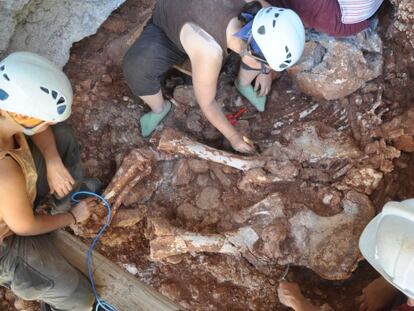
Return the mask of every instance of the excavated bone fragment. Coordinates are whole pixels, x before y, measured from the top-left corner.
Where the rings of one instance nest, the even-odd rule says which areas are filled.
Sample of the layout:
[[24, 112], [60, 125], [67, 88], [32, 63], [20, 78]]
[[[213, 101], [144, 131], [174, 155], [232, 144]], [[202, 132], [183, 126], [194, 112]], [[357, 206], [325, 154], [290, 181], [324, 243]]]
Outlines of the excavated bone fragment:
[[[289, 219], [290, 227], [290, 232], [293, 242], [289, 248], [292, 259], [291, 263], [308, 267], [324, 278], [332, 280], [340, 280], [348, 278], [356, 267], [361, 258], [358, 246], [359, 237], [366, 225], [375, 216], [375, 210], [371, 202], [367, 196], [355, 191], [349, 191], [342, 202], [343, 212], [334, 216], [328, 217], [322, 217], [307, 209], [301, 211]], [[285, 264], [290, 261], [280, 260], [280, 264]]]
[[131, 227], [137, 224], [138, 223], [146, 216], [147, 210], [144, 205], [139, 207], [140, 208], [128, 209], [120, 209], [114, 217], [111, 226], [115, 228], [119, 227], [120, 228], [124, 228]]
[[253, 229], [247, 227], [241, 228], [234, 232], [229, 232], [225, 235], [215, 234], [202, 234], [188, 231], [174, 227], [166, 220], [162, 218], [148, 218], [148, 229], [147, 236], [151, 239], [150, 244], [151, 251], [150, 256], [151, 260], [157, 261], [161, 261], [169, 257], [187, 253], [196, 253], [203, 252], [229, 254], [227, 255], [239, 256], [244, 252], [252, 248], [254, 244], [259, 238]]
[[243, 177], [239, 182], [237, 186], [240, 190], [247, 192], [255, 192], [256, 189], [264, 189], [265, 186], [277, 182], [285, 181], [286, 182], [290, 181], [294, 181], [294, 177], [298, 174], [298, 170], [296, 168], [293, 170], [287, 169], [285, 172], [287, 173], [286, 176], [282, 176], [283, 172], [281, 169], [279, 176], [273, 176], [266, 173], [263, 169], [259, 168], [248, 170]]
[[[111, 221], [117, 213], [118, 209], [134, 186], [151, 173], [154, 163], [154, 153], [150, 150], [144, 150], [134, 149], [126, 156], [111, 182], [103, 193], [103, 195], [109, 202], [112, 206]], [[70, 226], [76, 235], [84, 237], [91, 237], [95, 236], [105, 222], [107, 213], [107, 209], [102, 204], [98, 204], [92, 210], [90, 219], [85, 223], [81, 223]], [[119, 219], [120, 221], [123, 217], [120, 215]]]
[[410, 109], [401, 115], [392, 119], [390, 122], [383, 124], [380, 128], [376, 129], [375, 135], [382, 137], [387, 140], [391, 140], [394, 146], [398, 149], [402, 151], [409, 152], [414, 152], [414, 109]]
[[195, 141], [172, 129], [166, 129], [161, 133], [161, 138], [159, 142], [158, 149], [164, 152], [176, 154], [180, 154], [186, 157], [195, 157], [229, 166], [242, 171], [247, 171], [254, 168], [263, 167], [266, 163], [266, 158], [254, 156], [242, 156], [219, 150], [200, 143]]
[[112, 218], [119, 207], [125, 199], [131, 189], [144, 178], [150, 174], [151, 174], [154, 163], [154, 155], [152, 151], [148, 150], [144, 150], [134, 149], [126, 156], [111, 182], [102, 195], [112, 204], [113, 211], [112, 212]]
[[374, 208], [367, 196], [355, 191], [349, 191], [342, 201], [343, 212], [329, 217], [321, 217], [305, 206], [298, 208], [294, 214], [288, 208], [280, 194], [274, 193], [262, 201], [240, 212], [234, 214], [234, 220], [240, 224], [239, 228], [224, 232], [220, 234], [204, 234], [188, 231], [172, 226], [167, 220], [158, 218], [148, 219], [149, 232], [146, 236], [150, 239], [151, 259], [157, 261], [164, 260], [168, 257], [188, 253], [192, 254], [201, 252], [218, 253], [236, 256], [242, 256], [259, 269], [266, 263], [291, 264], [308, 267], [326, 279], [337, 280], [348, 278], [361, 258], [358, 247], [359, 237], [363, 229], [375, 214]]
[[238, 224], [246, 224], [251, 225], [260, 223], [263, 227], [268, 225], [273, 222], [274, 219], [285, 217], [284, 210], [284, 205], [282, 196], [277, 192], [269, 195], [264, 199], [249, 207], [241, 209], [241, 210], [234, 213], [231, 216], [232, 221]]
[[362, 153], [356, 145], [353, 139], [347, 135], [323, 124], [323, 123], [314, 121], [316, 122], [308, 122], [296, 127], [286, 129], [283, 134], [283, 138], [288, 142], [285, 147], [278, 151], [287, 154], [288, 158], [299, 162], [304, 162], [315, 163], [322, 160], [333, 159], [357, 159], [362, 157]]
[[383, 177], [383, 173], [373, 169], [369, 167], [364, 167], [360, 168], [355, 168], [349, 171], [343, 180], [339, 183], [334, 186], [339, 190], [348, 190], [353, 189], [364, 193], [370, 195], [378, 186]]

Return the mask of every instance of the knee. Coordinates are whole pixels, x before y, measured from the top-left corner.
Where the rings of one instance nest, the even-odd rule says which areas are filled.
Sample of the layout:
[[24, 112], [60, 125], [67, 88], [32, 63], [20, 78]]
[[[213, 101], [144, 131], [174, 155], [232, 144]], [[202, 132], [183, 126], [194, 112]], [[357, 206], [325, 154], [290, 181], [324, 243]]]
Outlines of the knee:
[[78, 286], [72, 294], [71, 296], [71, 300], [75, 302], [76, 306], [74, 306], [74, 310], [87, 311], [92, 310], [93, 305], [95, 302], [95, 297], [92, 291], [92, 290], [91, 286], [86, 278], [82, 274], [79, 280]]
[[64, 122], [63, 122], [52, 126], [52, 130], [54, 134], [57, 147], [59, 151], [66, 152], [72, 150], [78, 150], [79, 146], [78, 142], [73, 129], [70, 125]]

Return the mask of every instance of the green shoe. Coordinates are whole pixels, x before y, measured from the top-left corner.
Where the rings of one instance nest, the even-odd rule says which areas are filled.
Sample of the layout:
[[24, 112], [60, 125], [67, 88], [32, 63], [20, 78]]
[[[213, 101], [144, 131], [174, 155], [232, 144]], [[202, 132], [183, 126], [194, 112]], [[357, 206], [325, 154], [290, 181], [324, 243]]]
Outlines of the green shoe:
[[167, 100], [165, 100], [165, 105], [164, 110], [160, 113], [159, 114], [152, 112], [150, 112], [142, 116], [140, 120], [141, 129], [141, 133], [143, 137], [147, 137], [155, 130], [158, 125], [165, 117], [171, 109], [171, 102]]
[[239, 92], [247, 99], [248, 99], [251, 104], [254, 105], [259, 112], [263, 112], [265, 109], [266, 100], [266, 96], [258, 96], [252, 85], [244, 86], [240, 85], [238, 80], [235, 80], [235, 85]]

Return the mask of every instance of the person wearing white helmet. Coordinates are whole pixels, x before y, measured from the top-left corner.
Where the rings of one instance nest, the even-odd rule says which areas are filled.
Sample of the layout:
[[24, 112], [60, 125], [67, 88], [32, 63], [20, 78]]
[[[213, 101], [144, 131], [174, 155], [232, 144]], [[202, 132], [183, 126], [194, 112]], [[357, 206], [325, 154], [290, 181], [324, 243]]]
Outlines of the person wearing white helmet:
[[[140, 36], [124, 56], [123, 63], [124, 75], [133, 93], [149, 105], [152, 111], [142, 116], [140, 120], [141, 132], [144, 137], [150, 135], [171, 109], [171, 102], [164, 98], [161, 91], [160, 76], [174, 65], [183, 63], [188, 56], [191, 63], [194, 92], [201, 109], [208, 120], [228, 139], [234, 150], [245, 153], [253, 152], [253, 148], [226, 118], [215, 99], [220, 71], [229, 49], [241, 55], [242, 65], [235, 85], [239, 90], [261, 113], [265, 108], [266, 96], [270, 90], [272, 80], [270, 74], [271, 70], [282, 71], [295, 64], [301, 56], [305, 42], [304, 27], [298, 15], [291, 10], [273, 7], [263, 8], [259, 1], [227, 0], [158, 0], [151, 19]], [[255, 88], [251, 85], [255, 80]]]
[[[26, 300], [42, 300], [42, 310], [74, 310], [87, 311], [92, 310], [94, 299], [88, 280], [80, 272], [70, 265], [51, 243], [47, 233], [89, 219], [90, 208], [96, 204], [93, 200], [85, 200], [72, 208], [68, 202], [68, 195], [84, 181], [80, 164], [79, 146], [70, 127], [65, 124], [55, 124], [67, 119], [71, 113], [72, 89], [69, 81], [65, 74], [47, 59], [29, 52], [15, 52], [0, 61], [0, 285], [8, 287], [18, 296]], [[54, 198], [49, 205], [53, 215], [37, 214], [35, 210], [37, 203], [46, 198], [49, 193], [53, 193]]]
[[[414, 311], [414, 198], [400, 202], [388, 202], [383, 209], [365, 228], [360, 238], [359, 245], [362, 254], [367, 261], [380, 273], [381, 277], [369, 284], [358, 299], [360, 304], [359, 311], [378, 311], [382, 310], [403, 311]], [[279, 285], [278, 294], [281, 302], [297, 311], [320, 311], [323, 309], [312, 305], [301, 293], [299, 287], [296, 283], [283, 282]]]

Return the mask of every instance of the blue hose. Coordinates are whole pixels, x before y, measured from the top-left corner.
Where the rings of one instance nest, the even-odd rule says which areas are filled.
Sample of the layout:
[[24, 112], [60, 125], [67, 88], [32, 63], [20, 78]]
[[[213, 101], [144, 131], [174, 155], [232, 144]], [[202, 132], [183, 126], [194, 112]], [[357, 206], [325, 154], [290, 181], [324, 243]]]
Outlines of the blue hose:
[[106, 301], [100, 299], [99, 295], [97, 292], [93, 276], [91, 269], [91, 264], [92, 254], [95, 247], [98, 241], [110, 223], [111, 215], [112, 208], [109, 202], [103, 197], [99, 195], [92, 192], [80, 191], [75, 193], [71, 196], [71, 200], [76, 203], [81, 201], [75, 198], [79, 195], [85, 195], [94, 197], [103, 202], [107, 209], [107, 214], [105, 223], [100, 230], [90, 246], [87, 253], [87, 267], [88, 275], [94, 295], [96, 299], [96, 306], [95, 311], [98, 311], [99, 306], [103, 311], [117, 311], [117, 309]]

